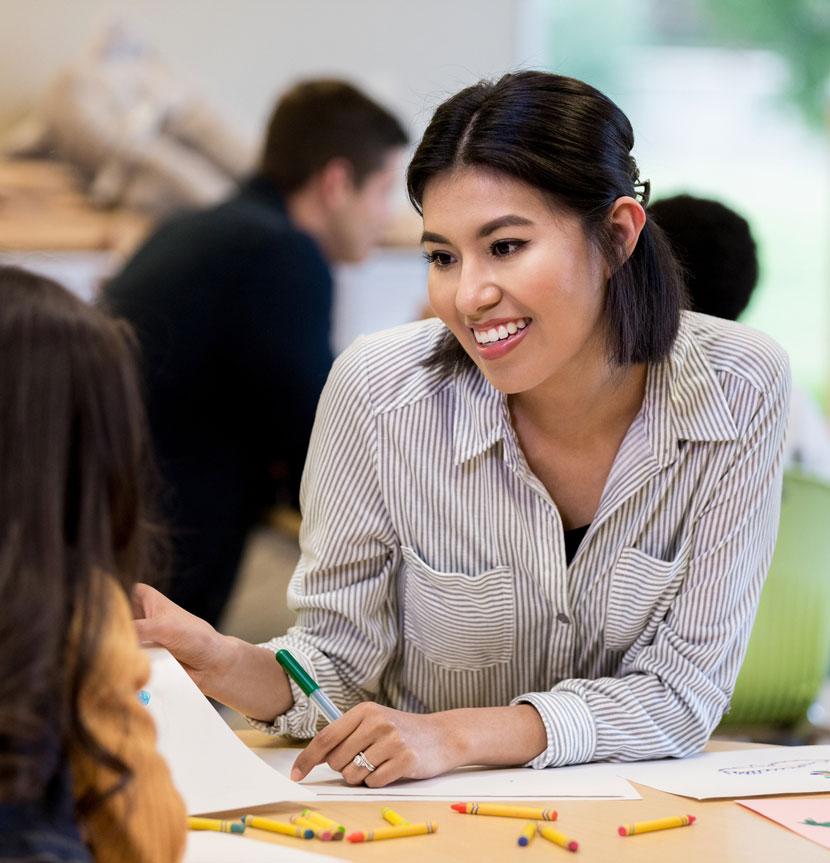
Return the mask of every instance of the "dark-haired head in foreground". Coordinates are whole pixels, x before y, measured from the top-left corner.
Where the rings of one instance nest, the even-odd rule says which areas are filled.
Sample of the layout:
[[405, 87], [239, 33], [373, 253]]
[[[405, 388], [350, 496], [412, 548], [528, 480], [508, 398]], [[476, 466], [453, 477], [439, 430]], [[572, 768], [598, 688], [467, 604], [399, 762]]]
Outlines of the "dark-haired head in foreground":
[[[129, 770], [116, 753], [106, 751], [87, 729], [80, 713], [79, 694], [92, 668], [109, 611], [99, 585], [102, 572], [117, 579], [127, 591], [136, 580], [154, 579], [158, 572], [157, 535], [148, 516], [147, 483], [152, 474], [144, 409], [134, 360], [135, 346], [129, 327], [84, 303], [51, 280], [15, 267], [0, 266], [0, 738], [0, 803], [39, 801], [62, 764], [63, 750], [69, 740], [77, 742], [113, 774], [112, 794], [129, 779]], [[99, 796], [78, 801], [80, 814], [86, 814], [100, 802]], [[78, 635], [70, 650], [70, 624]]]

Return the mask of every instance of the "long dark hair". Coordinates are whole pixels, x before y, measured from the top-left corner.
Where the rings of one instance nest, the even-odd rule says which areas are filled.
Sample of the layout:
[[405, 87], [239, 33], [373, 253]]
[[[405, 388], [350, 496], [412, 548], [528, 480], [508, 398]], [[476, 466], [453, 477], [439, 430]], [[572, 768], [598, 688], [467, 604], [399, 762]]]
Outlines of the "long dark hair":
[[151, 476], [143, 402], [134, 362], [134, 341], [126, 325], [81, 302], [55, 282], [14, 267], [0, 266], [0, 739], [0, 800], [21, 801], [40, 797], [59, 766], [68, 740], [79, 744], [116, 775], [114, 786], [101, 795], [80, 800], [77, 807], [83, 815], [130, 780], [129, 768], [91, 736], [79, 712], [79, 692], [89, 672], [108, 612], [101, 578], [105, 573], [117, 579], [127, 591], [137, 579], [151, 576], [159, 561], [153, 550], [158, 547], [146, 508], [146, 486]]
[[[495, 83], [484, 81], [463, 90], [438, 107], [408, 168], [407, 185], [410, 200], [420, 213], [426, 184], [437, 175], [461, 166], [486, 168], [517, 179], [543, 192], [553, 204], [579, 217], [587, 235], [602, 252], [612, 274], [606, 289], [604, 315], [609, 359], [621, 365], [662, 360], [669, 352], [677, 333], [684, 296], [683, 276], [659, 227], [647, 220], [633, 253], [627, 259], [612, 232], [607, 215], [617, 197], [636, 196], [647, 205], [650, 183], [640, 181], [638, 166], [631, 154], [634, 141], [633, 130], [625, 114], [600, 91], [576, 79], [535, 71], [506, 74]], [[459, 364], [473, 362], [449, 331], [428, 362], [449, 371]]]

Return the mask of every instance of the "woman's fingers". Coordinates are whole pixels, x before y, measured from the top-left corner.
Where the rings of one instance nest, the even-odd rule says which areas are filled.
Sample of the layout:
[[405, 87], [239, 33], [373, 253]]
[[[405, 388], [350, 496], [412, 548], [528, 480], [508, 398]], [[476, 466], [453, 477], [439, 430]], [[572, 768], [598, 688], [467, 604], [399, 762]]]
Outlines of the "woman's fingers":
[[144, 584], [137, 584], [133, 590], [132, 601], [135, 616], [134, 625], [140, 642], [155, 644], [167, 648], [199, 684], [203, 672], [215, 668], [222, 646], [222, 637], [211, 625], [182, 608], [155, 589]]
[[363, 781], [366, 786], [376, 788], [385, 786], [400, 779], [405, 777], [405, 771], [402, 764], [398, 758], [393, 757], [376, 767], [376, 770], [368, 774]]
[[305, 777], [316, 765], [326, 762], [329, 753], [345, 739], [352, 734], [361, 722], [361, 712], [358, 707], [349, 711], [343, 716], [320, 731], [300, 754], [295, 761], [291, 771], [291, 777], [292, 781], [298, 781]]
[[[428, 778], [452, 767], [441, 747], [445, 734], [432, 715], [419, 715], [402, 712], [370, 702], [366, 702], [353, 708], [342, 717], [321, 731], [298, 757], [293, 765], [291, 778], [296, 781], [303, 778], [315, 766], [326, 761], [334, 769], [339, 771], [350, 785], [366, 784], [371, 787], [381, 787], [402, 778]], [[361, 751], [374, 770], [353, 762]]]
[[155, 611], [165, 602], [174, 604], [156, 589], [144, 583], [138, 583], [133, 588], [131, 596], [131, 602], [133, 614], [136, 619], [140, 619], [152, 617]]
[[333, 748], [326, 757], [326, 761], [331, 768], [343, 774], [345, 768], [350, 764], [358, 752], [363, 751], [377, 741], [377, 735], [371, 727], [365, 722], [361, 722], [354, 732]]
[[[359, 785], [365, 782], [372, 776], [388, 763], [396, 753], [388, 740], [381, 740], [376, 743], [354, 751], [344, 768], [340, 771], [348, 785]], [[361, 751], [364, 757], [375, 769], [371, 772], [368, 768], [354, 764], [354, 759]]]

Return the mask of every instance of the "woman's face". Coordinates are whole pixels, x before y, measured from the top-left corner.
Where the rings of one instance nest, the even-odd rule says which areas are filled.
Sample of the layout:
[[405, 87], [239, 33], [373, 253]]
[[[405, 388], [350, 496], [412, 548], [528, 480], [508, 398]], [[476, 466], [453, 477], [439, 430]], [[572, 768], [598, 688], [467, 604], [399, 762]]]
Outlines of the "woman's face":
[[509, 394], [529, 391], [547, 382], [577, 380], [580, 370], [604, 357], [603, 304], [608, 271], [601, 253], [590, 243], [577, 217], [554, 209], [537, 189], [504, 175], [476, 168], [462, 168], [430, 179], [423, 196], [424, 233], [423, 243], [430, 262], [428, 284], [431, 305], [495, 388]]

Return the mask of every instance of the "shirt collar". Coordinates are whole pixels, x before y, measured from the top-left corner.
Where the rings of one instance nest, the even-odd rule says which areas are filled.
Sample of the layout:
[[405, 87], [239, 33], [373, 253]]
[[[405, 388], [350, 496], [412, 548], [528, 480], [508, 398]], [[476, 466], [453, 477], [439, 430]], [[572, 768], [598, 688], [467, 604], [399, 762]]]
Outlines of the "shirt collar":
[[240, 185], [240, 192], [244, 195], [250, 195], [260, 200], [267, 205], [277, 209], [282, 213], [286, 212], [285, 199], [274, 183], [265, 175], [261, 173], [256, 173], [251, 176]]
[[[723, 390], [718, 381], [714, 370], [690, 325], [690, 319], [684, 313], [679, 332], [669, 357], [662, 362], [649, 367], [642, 413], [650, 445], [659, 464], [665, 466], [676, 458], [678, 441], [728, 441], [738, 438], [738, 431]], [[454, 462], [459, 465], [476, 457], [510, 435], [510, 421], [506, 396], [491, 385], [477, 367], [467, 363], [457, 374], [453, 432]]]
[[508, 432], [509, 418], [506, 396], [491, 385], [477, 367], [469, 363], [456, 373], [456, 396], [453, 423], [454, 464], [460, 465], [494, 446], [499, 440], [503, 440]]
[[655, 455], [661, 464], [671, 463], [677, 453], [677, 441], [703, 441], [710, 442], [735, 440], [739, 435], [730, 407], [714, 370], [692, 326], [692, 317], [684, 313], [679, 331], [669, 357], [663, 362], [650, 367], [647, 382], [644, 410], [647, 432]]

